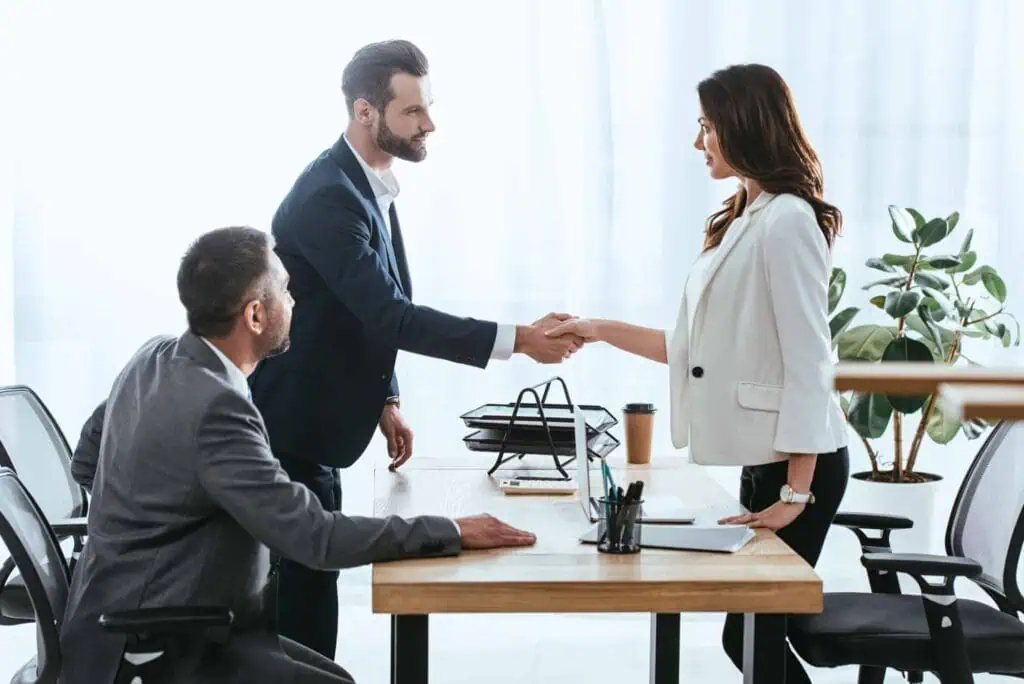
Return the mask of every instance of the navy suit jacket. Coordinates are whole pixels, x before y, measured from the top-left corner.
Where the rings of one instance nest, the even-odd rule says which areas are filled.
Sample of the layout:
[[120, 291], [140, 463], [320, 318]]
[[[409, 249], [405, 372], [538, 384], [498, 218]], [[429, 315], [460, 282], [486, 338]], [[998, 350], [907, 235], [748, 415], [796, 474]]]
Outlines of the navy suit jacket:
[[267, 427], [273, 452], [280, 458], [301, 459], [337, 467], [348, 467], [358, 459], [374, 434], [386, 397], [399, 394], [394, 368], [398, 349], [481, 368], [487, 366], [497, 332], [497, 323], [453, 316], [412, 302], [412, 287], [395, 204], [391, 204], [391, 250], [384, 219], [362, 167], [343, 137], [304, 169], [275, 214], [272, 224], [275, 249], [290, 274], [290, 291], [295, 300], [289, 352], [264, 360], [250, 378], [251, 391]]

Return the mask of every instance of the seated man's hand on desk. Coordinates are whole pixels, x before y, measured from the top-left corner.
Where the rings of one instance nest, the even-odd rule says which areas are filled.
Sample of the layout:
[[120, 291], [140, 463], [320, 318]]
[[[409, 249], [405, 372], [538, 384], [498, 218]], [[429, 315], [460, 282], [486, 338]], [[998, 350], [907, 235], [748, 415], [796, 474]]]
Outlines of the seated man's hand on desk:
[[509, 547], [532, 546], [537, 540], [534, 534], [512, 527], [488, 514], [483, 514], [455, 519], [461, 534], [462, 547], [467, 550]]

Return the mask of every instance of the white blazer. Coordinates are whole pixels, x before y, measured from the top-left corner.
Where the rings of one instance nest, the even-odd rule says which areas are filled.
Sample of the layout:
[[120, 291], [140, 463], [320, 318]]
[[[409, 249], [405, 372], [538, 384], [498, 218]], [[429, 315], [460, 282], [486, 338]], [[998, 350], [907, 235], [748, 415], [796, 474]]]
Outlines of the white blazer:
[[684, 293], [675, 329], [665, 336], [670, 375], [671, 433], [676, 448], [689, 447], [690, 459], [708, 465], [755, 465], [785, 460], [790, 453], [828, 453], [847, 445], [847, 424], [823, 370], [833, 359], [828, 319], [827, 294], [831, 266], [828, 248], [810, 205], [795, 195], [762, 193], [730, 227], [708, 265], [704, 284], [696, 302], [692, 332], [688, 318], [688, 303]]

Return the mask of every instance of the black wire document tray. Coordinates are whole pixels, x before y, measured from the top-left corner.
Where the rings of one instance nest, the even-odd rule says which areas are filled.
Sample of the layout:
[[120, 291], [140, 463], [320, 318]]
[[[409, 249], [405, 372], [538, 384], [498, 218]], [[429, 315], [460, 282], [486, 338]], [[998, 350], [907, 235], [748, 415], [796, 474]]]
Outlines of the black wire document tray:
[[[507, 429], [516, 410], [517, 403], [487, 404], [476, 408], [460, 416], [467, 427], [486, 429]], [[574, 427], [573, 404], [543, 404], [543, 415], [552, 433], [567, 433], [559, 437], [572, 439]], [[581, 404], [577, 406], [583, 411], [588, 434], [602, 433], [619, 422], [609, 410], [601, 406]], [[516, 418], [516, 428], [524, 430], [532, 429], [543, 432], [544, 428], [540, 407], [535, 404], [521, 404]]]
[[[510, 435], [505, 445], [506, 450], [524, 453], [549, 453], [549, 445], [542, 431], [531, 430], [528, 434], [517, 433]], [[505, 431], [497, 429], [480, 429], [464, 437], [464, 441], [470, 450], [485, 452], [497, 452], [501, 450], [505, 435]], [[621, 444], [611, 433], [596, 433], [588, 439], [587, 447], [588, 453], [591, 457], [604, 458]], [[574, 440], [554, 442], [556, 456], [576, 456]]]
[[[474, 451], [497, 452], [497, 458], [487, 474], [492, 475], [502, 464], [530, 453], [551, 455], [557, 470], [564, 479], [570, 479], [564, 466], [576, 459], [574, 409], [566, 384], [562, 378], [556, 377], [543, 383], [520, 390], [516, 402], [508, 404], [486, 404], [463, 414], [461, 418], [469, 428], [479, 428], [463, 439], [468, 448]], [[578, 405], [583, 411], [587, 426], [587, 458], [603, 457], [619, 446], [619, 440], [605, 432], [619, 421], [604, 407]], [[564, 403], [547, 403], [547, 397], [552, 385], [557, 382], [561, 384], [565, 399]], [[524, 400], [530, 396], [535, 401]]]

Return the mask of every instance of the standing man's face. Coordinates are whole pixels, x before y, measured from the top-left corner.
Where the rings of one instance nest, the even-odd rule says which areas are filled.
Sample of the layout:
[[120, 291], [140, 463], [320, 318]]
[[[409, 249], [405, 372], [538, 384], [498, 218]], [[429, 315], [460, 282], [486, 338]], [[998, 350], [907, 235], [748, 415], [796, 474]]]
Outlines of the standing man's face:
[[432, 103], [429, 76], [415, 77], [409, 74], [397, 73], [392, 77], [391, 88], [394, 96], [384, 109], [383, 113], [378, 112], [371, 132], [378, 147], [384, 152], [394, 157], [412, 162], [422, 161], [427, 156], [426, 137], [436, 129], [429, 115], [429, 107]]

